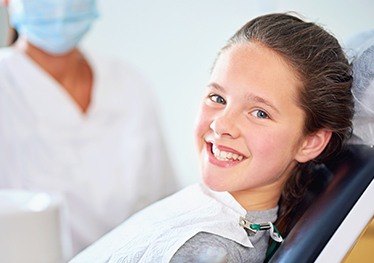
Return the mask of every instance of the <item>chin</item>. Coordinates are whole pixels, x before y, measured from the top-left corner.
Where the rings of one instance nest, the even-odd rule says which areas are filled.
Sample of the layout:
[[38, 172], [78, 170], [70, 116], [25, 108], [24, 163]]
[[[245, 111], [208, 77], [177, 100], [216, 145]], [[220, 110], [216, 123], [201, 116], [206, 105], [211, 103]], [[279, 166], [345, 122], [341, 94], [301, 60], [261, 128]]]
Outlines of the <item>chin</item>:
[[216, 179], [218, 178], [213, 178], [209, 176], [203, 176], [203, 181], [204, 185], [211, 189], [211, 190], [219, 192], [226, 191], [228, 190], [227, 185], [222, 181]]

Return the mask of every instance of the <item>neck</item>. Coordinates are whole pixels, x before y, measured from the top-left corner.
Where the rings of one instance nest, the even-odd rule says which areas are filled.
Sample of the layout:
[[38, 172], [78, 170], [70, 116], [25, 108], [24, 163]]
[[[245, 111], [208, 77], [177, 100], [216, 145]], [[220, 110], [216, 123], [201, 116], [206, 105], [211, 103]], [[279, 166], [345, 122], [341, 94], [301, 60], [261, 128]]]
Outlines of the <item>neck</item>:
[[84, 57], [79, 51], [78, 49], [74, 49], [68, 53], [63, 55], [51, 55], [36, 47], [23, 38], [20, 38], [16, 43], [15, 47], [25, 53], [43, 69], [48, 74], [60, 84], [77, 104], [83, 113], [86, 112], [90, 104], [93, 79], [93, 73], [90, 66]]
[[84, 59], [81, 53], [77, 49], [73, 49], [73, 50], [65, 54], [61, 55], [54, 55], [47, 53], [33, 45], [23, 38], [21, 38], [16, 42], [15, 46], [17, 49], [22, 51], [26, 54], [50, 75], [60, 83], [63, 84], [67, 78], [69, 78], [77, 69]]
[[276, 188], [269, 186], [266, 186], [251, 190], [245, 190], [241, 191], [231, 192], [231, 194], [240, 204], [244, 208], [248, 211], [252, 211], [267, 210], [273, 208], [278, 204], [281, 194], [281, 188], [274, 189]]
[[277, 206], [283, 190], [285, 184], [291, 175], [296, 166], [296, 162], [292, 162], [286, 169], [284, 173], [275, 181], [269, 184], [268, 184], [254, 188], [231, 192], [230, 193], [242, 207], [249, 211], [267, 210], [273, 208]]

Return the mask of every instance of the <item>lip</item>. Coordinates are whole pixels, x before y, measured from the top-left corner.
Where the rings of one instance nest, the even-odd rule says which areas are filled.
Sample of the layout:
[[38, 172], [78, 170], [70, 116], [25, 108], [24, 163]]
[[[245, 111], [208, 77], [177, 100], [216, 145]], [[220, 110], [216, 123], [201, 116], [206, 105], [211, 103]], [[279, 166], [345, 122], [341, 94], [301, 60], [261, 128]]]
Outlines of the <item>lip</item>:
[[[243, 156], [244, 158], [248, 158], [245, 156], [246, 155], [242, 153], [229, 147], [220, 145], [216, 145], [216, 146], [220, 151], [224, 151], [233, 153]], [[214, 144], [213, 142], [209, 142], [207, 143]]]
[[224, 146], [218, 146], [216, 147], [220, 150], [227, 151], [240, 155], [244, 156], [243, 160], [239, 161], [240, 160], [230, 160], [224, 161], [216, 159], [212, 152], [212, 147], [213, 143], [211, 142], [206, 142], [206, 150], [208, 154], [209, 159], [208, 157], [210, 163], [219, 167], [225, 168], [229, 168], [237, 165], [247, 159], [243, 154], [231, 148]]

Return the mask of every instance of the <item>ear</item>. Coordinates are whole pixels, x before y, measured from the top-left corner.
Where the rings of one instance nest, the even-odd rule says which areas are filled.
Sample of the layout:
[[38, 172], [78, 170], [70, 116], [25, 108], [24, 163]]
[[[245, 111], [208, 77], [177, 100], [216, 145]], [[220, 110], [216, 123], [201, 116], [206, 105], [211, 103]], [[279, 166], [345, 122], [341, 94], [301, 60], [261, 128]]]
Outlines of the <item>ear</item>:
[[331, 138], [332, 132], [329, 130], [322, 129], [314, 133], [305, 137], [295, 157], [296, 160], [301, 163], [304, 163], [317, 157], [325, 148]]

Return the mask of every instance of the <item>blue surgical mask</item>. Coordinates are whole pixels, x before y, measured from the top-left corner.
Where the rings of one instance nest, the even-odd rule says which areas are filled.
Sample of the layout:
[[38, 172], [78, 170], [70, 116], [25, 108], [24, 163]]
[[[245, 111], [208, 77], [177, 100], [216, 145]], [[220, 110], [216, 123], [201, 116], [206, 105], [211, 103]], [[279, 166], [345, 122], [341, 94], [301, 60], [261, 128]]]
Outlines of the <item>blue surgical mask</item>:
[[72, 50], [89, 30], [94, 20], [97, 18], [98, 14], [96, 7], [96, 0], [12, 0], [9, 5], [9, 9], [10, 22], [17, 30], [21, 36], [25, 36], [28, 41], [32, 44], [46, 52], [55, 55], [62, 55]]

